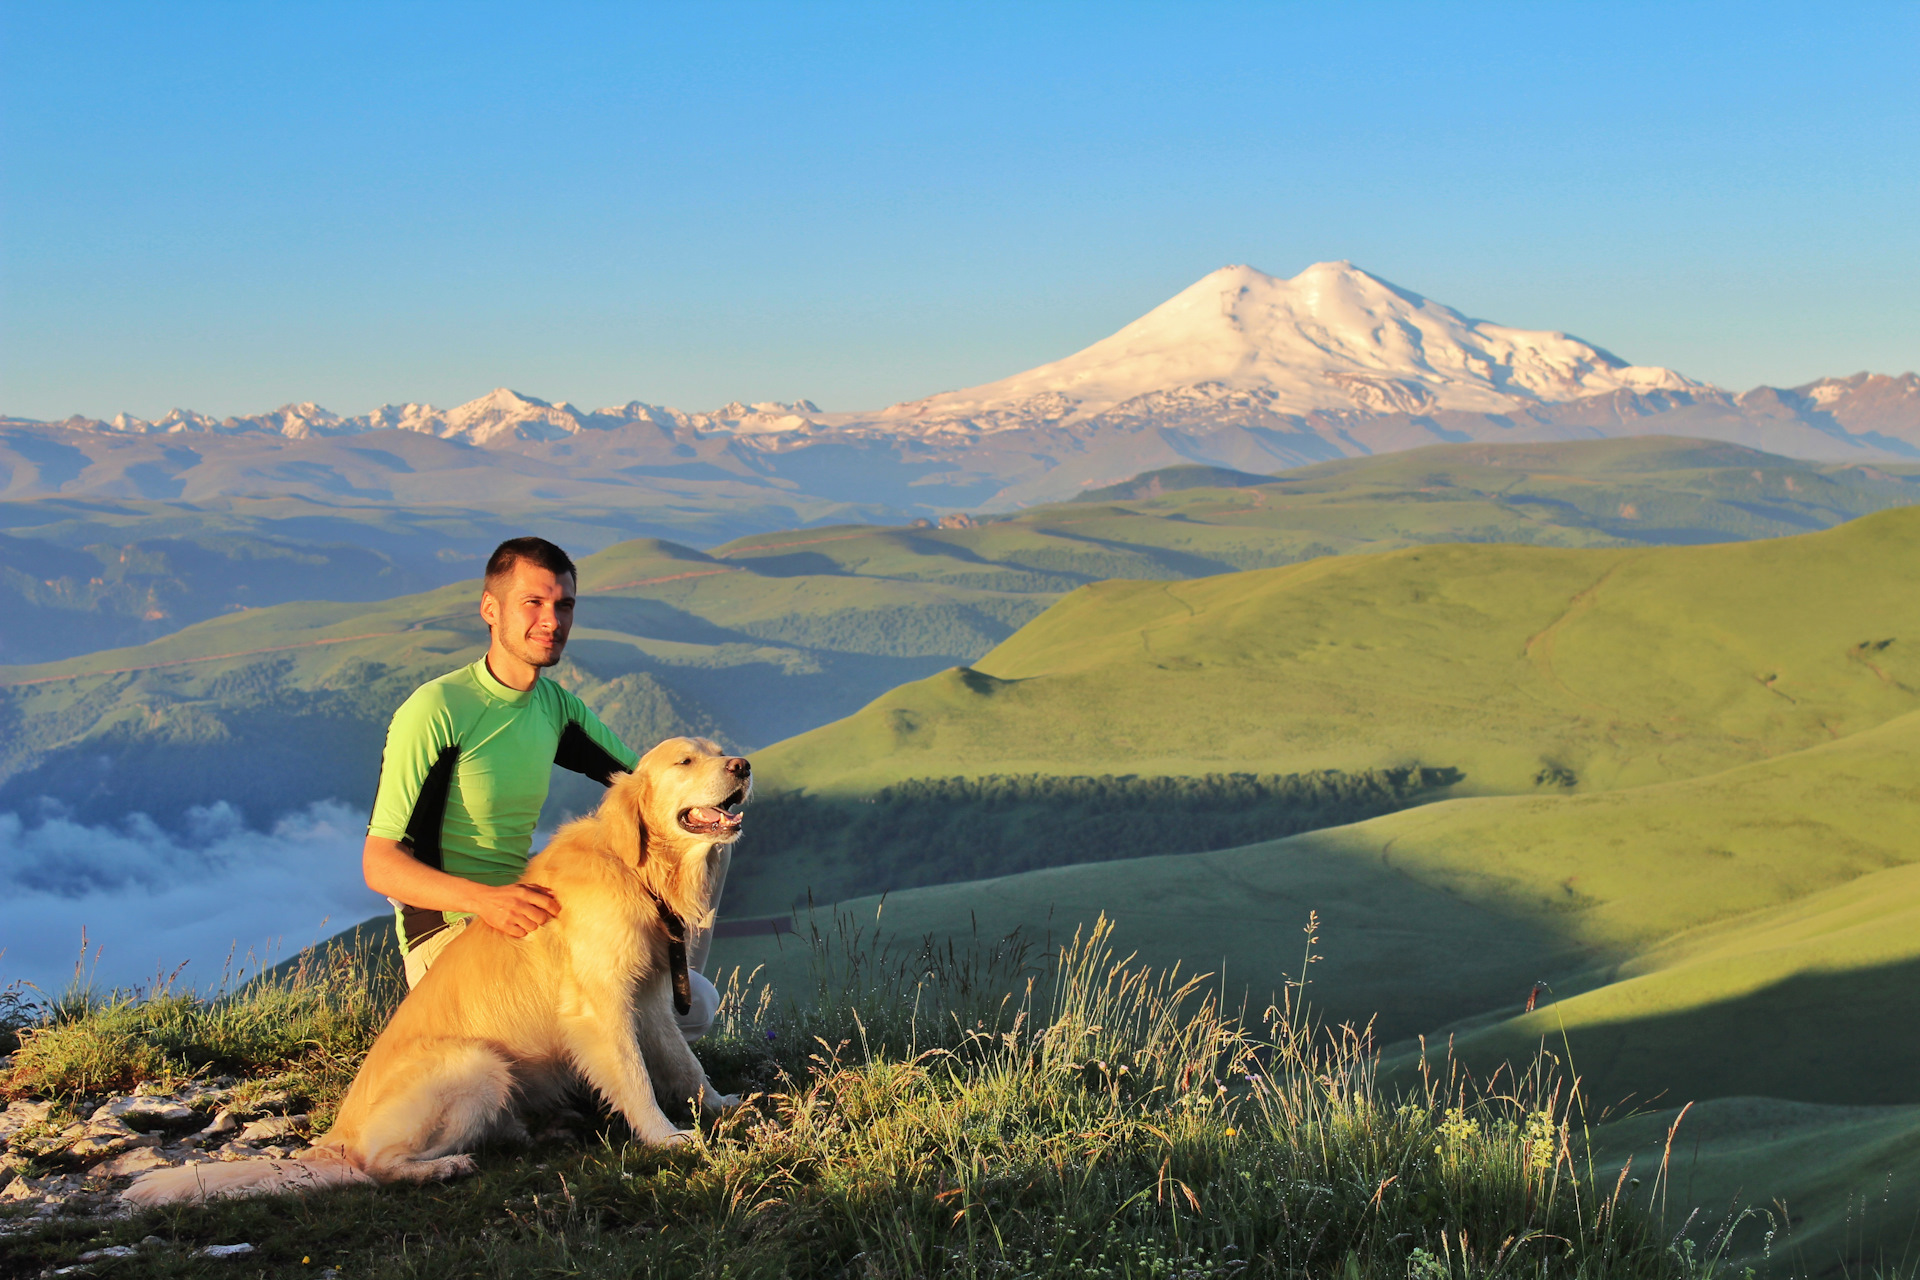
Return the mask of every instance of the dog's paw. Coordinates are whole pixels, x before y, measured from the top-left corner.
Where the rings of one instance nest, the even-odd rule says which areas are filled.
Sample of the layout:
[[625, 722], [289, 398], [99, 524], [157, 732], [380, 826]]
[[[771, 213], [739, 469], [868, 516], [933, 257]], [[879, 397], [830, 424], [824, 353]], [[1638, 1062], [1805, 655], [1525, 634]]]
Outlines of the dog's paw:
[[664, 1136], [652, 1140], [654, 1145], [671, 1148], [684, 1146], [693, 1143], [698, 1135], [692, 1130], [670, 1130]]
[[435, 1167], [435, 1178], [443, 1181], [475, 1174], [479, 1169], [474, 1155], [462, 1153], [441, 1158], [432, 1162]]

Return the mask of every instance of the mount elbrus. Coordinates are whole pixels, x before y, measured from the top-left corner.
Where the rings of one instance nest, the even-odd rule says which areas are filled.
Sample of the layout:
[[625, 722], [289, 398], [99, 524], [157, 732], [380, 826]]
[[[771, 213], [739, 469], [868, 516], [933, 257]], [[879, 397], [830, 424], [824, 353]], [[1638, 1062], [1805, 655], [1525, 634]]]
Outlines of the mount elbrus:
[[1258, 472], [1451, 441], [1527, 442], [1658, 433], [1731, 441], [1785, 455], [1819, 460], [1920, 460], [1920, 376], [1864, 375], [1735, 394], [1664, 368], [1635, 365], [1566, 333], [1515, 329], [1471, 318], [1343, 262], [1317, 264], [1286, 280], [1241, 265], [1220, 268], [1109, 337], [1065, 358], [992, 383], [866, 412], [826, 413], [810, 402], [734, 404], [697, 414], [637, 401], [591, 411], [502, 389], [450, 410], [410, 403], [343, 418], [309, 402], [222, 420], [179, 409], [153, 422], [125, 415], [49, 423], [0, 418], [0, 463], [9, 471], [3, 497], [51, 495], [194, 500], [236, 492], [420, 503], [471, 499], [475, 491], [591, 482], [596, 501], [625, 485], [637, 501], [700, 492], [776, 492], [917, 511], [1012, 508], [1062, 498], [1161, 466], [1190, 461]]

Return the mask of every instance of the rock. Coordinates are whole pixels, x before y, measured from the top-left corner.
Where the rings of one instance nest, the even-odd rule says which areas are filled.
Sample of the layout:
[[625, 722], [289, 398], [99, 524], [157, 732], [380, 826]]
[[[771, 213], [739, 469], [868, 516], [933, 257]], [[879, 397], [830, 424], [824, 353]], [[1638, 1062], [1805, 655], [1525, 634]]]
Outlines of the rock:
[[136, 1246], [126, 1245], [116, 1245], [88, 1251], [79, 1255], [77, 1262], [84, 1263], [132, 1257], [138, 1253]]
[[96, 1110], [90, 1118], [96, 1122], [115, 1118], [135, 1130], [144, 1132], [159, 1130], [175, 1131], [200, 1127], [202, 1117], [190, 1107], [166, 1097], [138, 1096], [126, 1097], [115, 1097]]
[[287, 1114], [295, 1110], [296, 1099], [286, 1091], [273, 1091], [261, 1095], [252, 1102], [250, 1110], [256, 1113], [279, 1115]]
[[0, 1189], [0, 1203], [12, 1203], [36, 1198], [38, 1194], [38, 1182], [17, 1174], [5, 1187]]
[[86, 1136], [88, 1125], [82, 1122], [49, 1132], [43, 1132], [30, 1136], [18, 1136], [10, 1145], [12, 1150], [30, 1157], [41, 1158], [60, 1151]]
[[247, 1143], [235, 1140], [216, 1148], [211, 1154], [220, 1160], [236, 1160], [257, 1158], [260, 1154], [259, 1149]]
[[53, 1106], [52, 1102], [26, 1102], [16, 1101], [0, 1113], [0, 1146], [10, 1142], [14, 1135], [32, 1125], [44, 1124], [48, 1119]]
[[94, 1177], [116, 1178], [133, 1176], [161, 1168], [170, 1167], [177, 1162], [154, 1148], [144, 1147], [129, 1150], [92, 1168], [89, 1172]]
[[203, 1144], [220, 1139], [239, 1130], [242, 1124], [229, 1109], [222, 1108], [207, 1126], [192, 1136], [193, 1140]]
[[[139, 1133], [118, 1118], [87, 1122], [78, 1137], [66, 1145], [66, 1154], [73, 1159], [88, 1162], [107, 1156], [116, 1155], [133, 1147], [157, 1145], [159, 1136]], [[65, 1139], [71, 1130], [60, 1135]]]
[[248, 1255], [254, 1251], [254, 1246], [250, 1243], [237, 1243], [228, 1245], [212, 1245], [203, 1247], [194, 1251], [195, 1256], [214, 1258], [224, 1258]]
[[250, 1123], [238, 1135], [238, 1141], [258, 1144], [276, 1142], [285, 1138], [304, 1134], [310, 1127], [309, 1117], [303, 1114], [290, 1116], [273, 1116]]

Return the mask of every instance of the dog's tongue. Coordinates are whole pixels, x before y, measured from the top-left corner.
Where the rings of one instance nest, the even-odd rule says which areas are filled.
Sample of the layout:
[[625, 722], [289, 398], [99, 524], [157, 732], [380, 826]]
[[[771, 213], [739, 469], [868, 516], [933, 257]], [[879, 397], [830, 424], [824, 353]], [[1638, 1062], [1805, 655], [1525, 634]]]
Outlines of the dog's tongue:
[[720, 810], [702, 807], [696, 807], [689, 811], [688, 816], [696, 823], [702, 825], [716, 825], [721, 823], [726, 816]]

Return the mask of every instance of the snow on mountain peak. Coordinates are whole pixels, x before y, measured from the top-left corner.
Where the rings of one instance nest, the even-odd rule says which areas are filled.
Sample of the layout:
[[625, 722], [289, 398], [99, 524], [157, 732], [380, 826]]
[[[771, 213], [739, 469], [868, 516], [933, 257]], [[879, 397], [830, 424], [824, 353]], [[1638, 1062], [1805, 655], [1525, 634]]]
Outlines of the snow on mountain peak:
[[[1418, 412], [1443, 409], [1490, 412], [1617, 391], [1685, 390], [1702, 387], [1670, 370], [1628, 366], [1615, 355], [1562, 333], [1521, 330], [1474, 320], [1342, 261], [1315, 263], [1289, 280], [1241, 264], [1219, 268], [1112, 335], [1073, 355], [994, 383], [894, 406], [882, 416], [931, 425], [969, 419], [975, 430], [1093, 417], [1144, 396], [1203, 386], [1256, 394], [1272, 411], [1295, 414], [1316, 411]], [[1063, 415], [1058, 397], [1073, 402]]]

